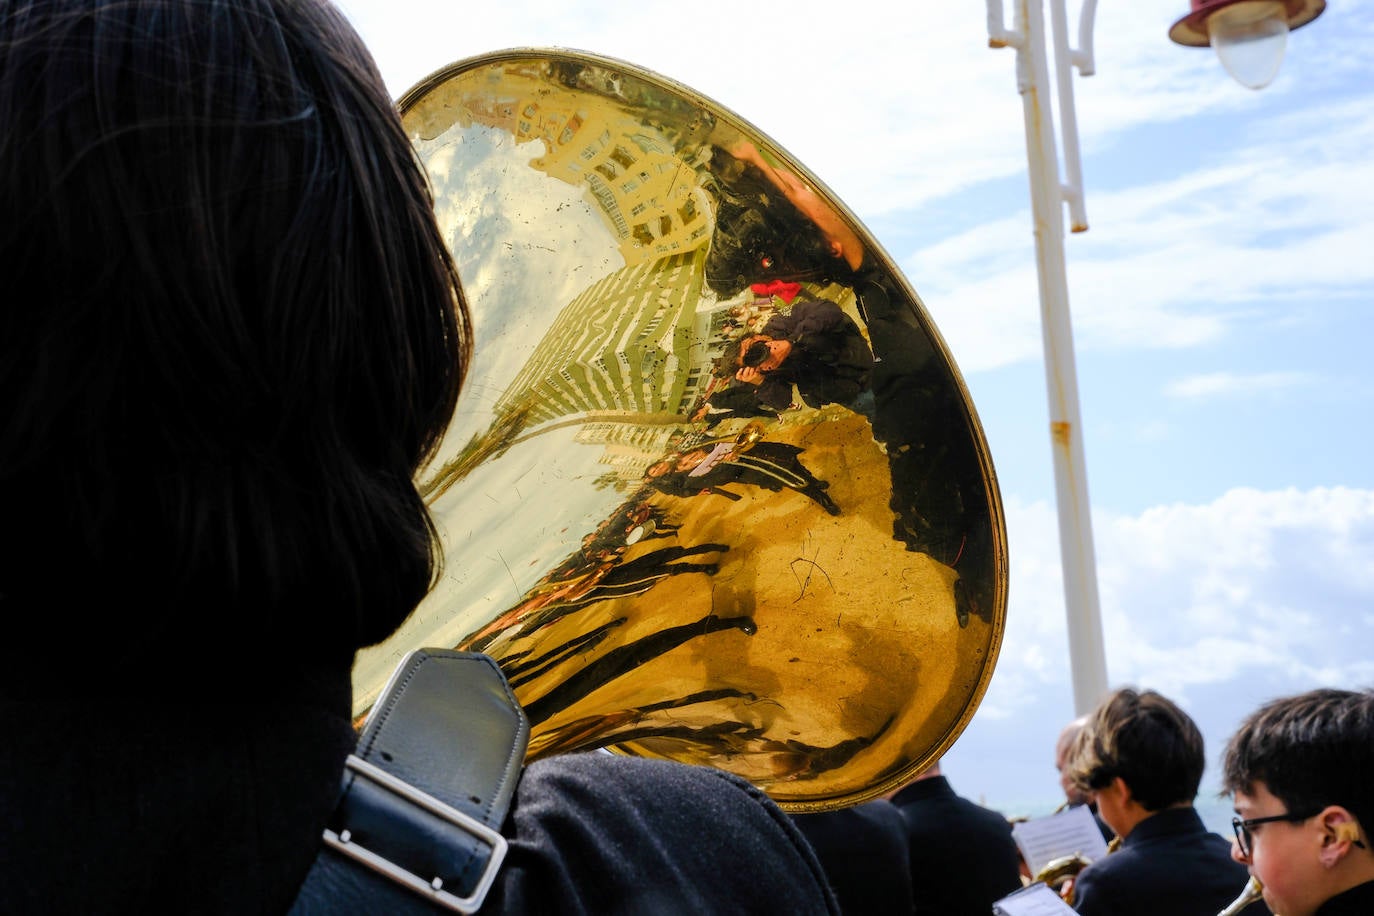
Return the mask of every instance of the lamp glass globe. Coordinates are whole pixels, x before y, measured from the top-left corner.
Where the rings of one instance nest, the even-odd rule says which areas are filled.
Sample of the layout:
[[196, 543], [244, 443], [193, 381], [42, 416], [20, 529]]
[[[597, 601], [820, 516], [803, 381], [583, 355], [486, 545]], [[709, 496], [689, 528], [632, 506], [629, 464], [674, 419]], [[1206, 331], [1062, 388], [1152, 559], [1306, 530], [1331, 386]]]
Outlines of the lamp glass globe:
[[1222, 7], [1208, 18], [1207, 25], [1211, 43], [1226, 70], [1238, 82], [1251, 89], [1259, 89], [1269, 84], [1277, 74], [1284, 55], [1289, 28], [1283, 4], [1277, 0], [1245, 0]]

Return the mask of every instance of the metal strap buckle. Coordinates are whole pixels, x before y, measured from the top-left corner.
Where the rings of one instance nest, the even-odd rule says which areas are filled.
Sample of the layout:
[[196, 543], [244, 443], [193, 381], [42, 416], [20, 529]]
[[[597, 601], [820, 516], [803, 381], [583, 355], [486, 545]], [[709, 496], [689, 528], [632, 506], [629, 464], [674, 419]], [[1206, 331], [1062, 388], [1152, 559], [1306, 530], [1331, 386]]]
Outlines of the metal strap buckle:
[[474, 914], [481, 906], [494, 881], [507, 850], [507, 841], [499, 832], [376, 766], [351, 754], [346, 761], [346, 768], [413, 804], [456, 826], [488, 844], [493, 851], [472, 893], [464, 898], [443, 890], [442, 878], [436, 877], [428, 881], [351, 840], [348, 829], [338, 833], [327, 828], [322, 836], [327, 846], [351, 858], [443, 907], [464, 914]]

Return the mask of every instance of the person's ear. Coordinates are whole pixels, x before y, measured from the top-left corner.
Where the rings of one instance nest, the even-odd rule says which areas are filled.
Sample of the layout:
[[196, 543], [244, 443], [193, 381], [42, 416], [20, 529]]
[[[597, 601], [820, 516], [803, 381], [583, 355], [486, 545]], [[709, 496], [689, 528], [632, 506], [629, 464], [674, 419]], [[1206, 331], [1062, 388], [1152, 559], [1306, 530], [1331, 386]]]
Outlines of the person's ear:
[[1330, 806], [1319, 815], [1323, 831], [1322, 846], [1320, 855], [1323, 865], [1329, 868], [1333, 866], [1349, 853], [1352, 845], [1363, 847], [1359, 823], [1348, 810], [1341, 806]]

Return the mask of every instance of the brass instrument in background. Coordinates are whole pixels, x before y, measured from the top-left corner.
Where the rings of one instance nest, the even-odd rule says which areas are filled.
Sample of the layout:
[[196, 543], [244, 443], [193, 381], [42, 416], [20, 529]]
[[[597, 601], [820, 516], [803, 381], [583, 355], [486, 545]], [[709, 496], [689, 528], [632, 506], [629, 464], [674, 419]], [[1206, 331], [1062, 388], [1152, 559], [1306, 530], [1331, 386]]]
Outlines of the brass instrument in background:
[[1063, 889], [1068, 880], [1077, 876], [1085, 868], [1093, 862], [1079, 852], [1051, 860], [1033, 876], [1032, 883], [1043, 882], [1062, 896], [1071, 907], [1074, 901], [1072, 894], [1064, 895]]
[[[1081, 853], [1076, 853], [1056, 858], [1046, 863], [1032, 878], [1032, 882], [1043, 882], [1060, 894], [1071, 907], [1074, 903], [1074, 895], [1071, 889], [1067, 895], [1063, 893], [1064, 886], [1071, 879], [1076, 878], [1081, 871], [1092, 864], [1093, 860]], [[1121, 847], [1121, 837], [1114, 836], [1108, 843], [1107, 848], [1108, 855], [1115, 852]]]
[[[354, 674], [357, 714], [366, 711], [401, 655], [420, 645], [483, 651], [498, 660], [531, 721], [531, 757], [599, 748], [715, 766], [747, 777], [790, 811], [823, 810], [874, 798], [903, 784], [939, 757], [965, 728], [989, 684], [1004, 632], [1007, 568], [1004, 519], [987, 444], [959, 372], [918, 296], [863, 226], [817, 179], [762, 133], [731, 112], [677, 83], [619, 61], [571, 51], [516, 49], [455, 63], [420, 82], [400, 99], [404, 124], [430, 177], [436, 209], [472, 311], [475, 346], [462, 397], [439, 455], [416, 478], [441, 534], [446, 561], [441, 581], [391, 641], [360, 653]], [[787, 396], [771, 402], [733, 375], [726, 344], [807, 315], [830, 316], [797, 332]]]
[[1263, 884], [1256, 876], [1251, 875], [1244, 889], [1236, 899], [1217, 914], [1217, 916], [1237, 916], [1247, 907], [1261, 900], [1263, 896]]

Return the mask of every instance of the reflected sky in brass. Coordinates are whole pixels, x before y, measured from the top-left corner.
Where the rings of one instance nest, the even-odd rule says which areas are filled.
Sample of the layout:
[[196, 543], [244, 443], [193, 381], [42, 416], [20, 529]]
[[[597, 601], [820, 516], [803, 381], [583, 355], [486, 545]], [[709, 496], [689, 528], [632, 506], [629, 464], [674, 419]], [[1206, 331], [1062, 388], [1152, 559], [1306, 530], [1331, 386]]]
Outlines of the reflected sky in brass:
[[[664, 78], [625, 64], [579, 53], [520, 50], [461, 62], [423, 81], [401, 100], [404, 122], [431, 177], [440, 223], [454, 254], [474, 318], [476, 355], [451, 428], [437, 457], [417, 478], [443, 537], [446, 561], [440, 583], [391, 641], [361, 652], [354, 672], [358, 712], [370, 705], [401, 655], [421, 645], [486, 651], [499, 661], [532, 722], [531, 757], [597, 748], [708, 764], [742, 774], [792, 811], [839, 807], [894, 789], [945, 750], [972, 716], [995, 664], [1005, 622], [1005, 530], [990, 458], [964, 386], [918, 298], [854, 217], [803, 167], [731, 112]], [[726, 345], [764, 330], [793, 348], [762, 386], [738, 379]]]

